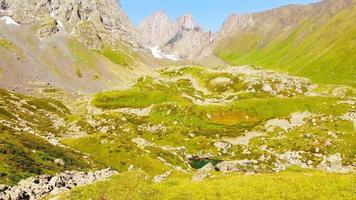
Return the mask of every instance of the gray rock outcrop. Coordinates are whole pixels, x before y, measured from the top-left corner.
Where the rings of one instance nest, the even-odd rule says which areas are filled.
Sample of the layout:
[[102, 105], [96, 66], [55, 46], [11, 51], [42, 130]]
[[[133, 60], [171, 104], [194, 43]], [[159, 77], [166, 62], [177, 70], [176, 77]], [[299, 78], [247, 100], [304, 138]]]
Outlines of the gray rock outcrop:
[[215, 169], [212, 163], [209, 163], [205, 165], [205, 166], [198, 170], [199, 171], [195, 173], [192, 178], [192, 181], [197, 182], [201, 181], [210, 176], [210, 172], [215, 170]]
[[92, 172], [88, 172], [68, 171], [54, 175], [42, 175], [37, 177], [33, 177], [20, 181], [17, 185], [12, 187], [10, 186], [0, 185], [0, 200], [19, 200], [17, 199], [35, 200], [50, 194], [58, 194], [67, 190], [71, 189], [75, 187], [93, 183], [94, 182], [99, 180], [103, 180], [117, 174], [117, 172], [110, 169], [105, 169], [98, 171]]
[[153, 178], [153, 182], [158, 183], [162, 182], [168, 178], [172, 173], [172, 171], [168, 171], [163, 174], [159, 175], [158, 175]]

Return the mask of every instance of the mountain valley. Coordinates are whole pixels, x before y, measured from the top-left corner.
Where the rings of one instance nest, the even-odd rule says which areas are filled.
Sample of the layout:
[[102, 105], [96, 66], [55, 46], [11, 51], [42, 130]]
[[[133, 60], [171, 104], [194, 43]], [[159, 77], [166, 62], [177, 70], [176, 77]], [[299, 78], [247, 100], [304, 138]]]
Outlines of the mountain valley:
[[145, 18], [136, 28], [130, 21], [118, 0], [0, 0], [0, 200], [25, 199], [246, 199], [354, 199], [356, 182], [356, 65], [356, 0], [326, 0], [306, 5], [290, 5], [258, 13], [230, 15], [219, 32], [206, 31], [194, 21], [192, 14], [186, 14], [173, 22], [163, 10]]

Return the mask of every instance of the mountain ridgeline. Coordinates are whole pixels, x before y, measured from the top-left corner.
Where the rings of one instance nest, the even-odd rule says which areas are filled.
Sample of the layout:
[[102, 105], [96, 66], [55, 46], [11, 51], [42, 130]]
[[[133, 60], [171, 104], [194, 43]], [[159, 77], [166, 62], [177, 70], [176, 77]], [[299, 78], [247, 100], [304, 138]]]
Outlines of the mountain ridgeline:
[[49, 85], [75, 91], [92, 92], [113, 88], [127, 87], [131, 79], [150, 72], [153, 66], [160, 66], [177, 62], [181, 64], [236, 65], [252, 64], [309, 78], [319, 83], [343, 84], [355, 86], [356, 69], [355, 38], [356, 32], [354, 24], [356, 16], [355, 0], [327, 0], [307, 5], [290, 5], [259, 13], [229, 16], [218, 33], [207, 32], [200, 26], [196, 24], [191, 14], [187, 14], [172, 22], [162, 10], [146, 18], [136, 27], [130, 22], [117, 0], [102, 0], [98, 1], [80, 0], [59, 0], [53, 1], [41, 0], [0, 0], [0, 68], [3, 79], [1, 83], [3, 87], [12, 89], [27, 88]]
[[310, 78], [315, 81], [322, 83], [330, 83], [356, 85], [356, 41], [356, 28], [355, 24], [356, 16], [356, 1], [352, 0], [326, 0], [314, 4], [306, 5], [292, 5], [279, 8], [264, 12], [245, 15], [231, 15], [222, 28], [215, 50], [215, 54], [230, 64], [234, 65], [249, 64], [259, 65], [268, 68], [283, 71]]

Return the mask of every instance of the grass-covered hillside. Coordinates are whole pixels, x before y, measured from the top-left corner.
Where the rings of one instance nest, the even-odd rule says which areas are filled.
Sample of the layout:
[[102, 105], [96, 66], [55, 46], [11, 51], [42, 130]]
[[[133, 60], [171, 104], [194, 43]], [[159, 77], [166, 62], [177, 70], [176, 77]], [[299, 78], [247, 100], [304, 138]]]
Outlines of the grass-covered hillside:
[[[319, 83], [331, 83], [352, 85], [355, 86], [356, 74], [355, 66], [356, 60], [356, 46], [355, 39], [356, 29], [355, 25], [356, 11], [355, 1], [351, 0], [338, 1], [324, 1], [317, 4], [312, 7], [306, 6], [301, 10], [307, 14], [300, 15], [301, 11], [296, 12], [297, 16], [290, 18], [299, 21], [288, 24], [288, 14], [293, 13], [293, 9], [298, 9], [293, 7], [283, 13], [281, 8], [281, 13], [275, 16], [273, 11], [261, 15], [257, 14], [255, 16], [256, 24], [248, 28], [237, 31], [232, 37], [224, 38], [220, 43], [215, 51], [217, 55], [230, 64], [236, 65], [247, 64], [253, 64], [276, 70], [285, 71], [301, 76], [307, 77]], [[267, 17], [280, 17], [282, 21], [276, 21], [269, 22]], [[257, 19], [262, 16], [265, 20], [261, 25]], [[341, 9], [337, 8], [344, 5]]]
[[7, 184], [11, 185], [15, 184], [23, 179], [33, 176], [43, 174], [52, 174], [66, 170], [82, 170], [86, 171], [94, 167], [88, 160], [83, 158], [84, 154], [79, 153], [60, 144], [56, 138], [66, 132], [64, 118], [69, 112], [68, 108], [59, 101], [52, 99], [30, 97], [0, 90], [0, 184]]

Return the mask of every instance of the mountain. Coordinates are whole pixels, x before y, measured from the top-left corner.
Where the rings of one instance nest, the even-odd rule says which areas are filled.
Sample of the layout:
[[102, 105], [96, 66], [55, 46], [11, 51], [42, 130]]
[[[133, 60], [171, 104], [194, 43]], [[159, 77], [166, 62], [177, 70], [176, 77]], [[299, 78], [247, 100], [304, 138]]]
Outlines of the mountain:
[[149, 47], [157, 47], [167, 54], [173, 55], [181, 60], [187, 60], [199, 57], [203, 57], [210, 54], [212, 45], [214, 38], [214, 34], [210, 32], [206, 32], [199, 26], [195, 22], [193, 18], [192, 14], [187, 14], [178, 18], [175, 22], [170, 21], [168, 16], [162, 11], [160, 11], [148, 17], [141, 22], [138, 27], [138, 30], [141, 34], [143, 38], [144, 43]]
[[[126, 42], [134, 47], [139, 45], [136, 43], [137, 33], [122, 9], [119, 0], [101, 0], [97, 1], [81, 0], [58, 0], [54, 1], [40, 0], [2, 0], [0, 4], [1, 6], [0, 16], [9, 16], [16, 22], [20, 24], [29, 24], [38, 23], [40, 26], [37, 35], [42, 38], [48, 37], [58, 32], [63, 26], [70, 33], [86, 44], [93, 48], [100, 48], [105, 41], [113, 44], [119, 40]], [[85, 41], [84, 34], [91, 34], [92, 44], [89, 44], [89, 41]]]
[[0, 68], [2, 76], [1, 87], [22, 91], [45, 86], [62, 88], [69, 91], [84, 92], [84, 93], [98, 91], [105, 89], [124, 87], [128, 85], [131, 79], [143, 73], [150, 73], [146, 65], [141, 61], [142, 47], [137, 31], [128, 19], [121, 7], [120, 2], [115, 0], [102, 0], [98, 1], [80, 0], [58, 0], [54, 1], [40, 0], [0, 0]]
[[354, 0], [325, 0], [317, 3], [306, 5], [290, 5], [264, 12], [244, 15], [231, 15], [224, 24], [219, 35], [219, 39], [215, 44], [215, 54], [230, 64], [236, 65], [247, 64], [253, 64], [277, 70], [286, 71], [298, 75], [308, 77], [318, 82], [325, 83], [331, 83], [355, 85], [356, 71], [355, 69], [356, 57], [354, 53], [356, 51], [355, 38], [356, 28], [354, 24], [356, 17], [356, 5]]

